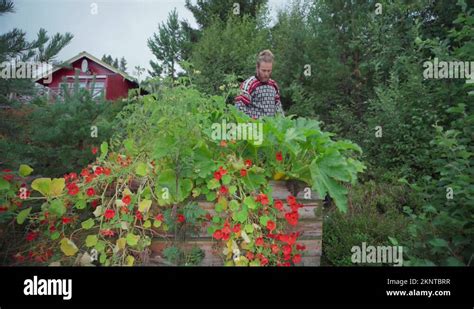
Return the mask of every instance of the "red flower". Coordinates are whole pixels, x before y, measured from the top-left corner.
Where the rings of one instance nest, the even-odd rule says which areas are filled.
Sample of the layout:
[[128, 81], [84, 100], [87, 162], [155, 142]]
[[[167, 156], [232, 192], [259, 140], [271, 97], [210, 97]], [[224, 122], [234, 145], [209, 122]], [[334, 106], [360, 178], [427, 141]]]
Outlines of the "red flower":
[[239, 233], [241, 230], [241, 226], [240, 224], [236, 224], [233, 228], [232, 231], [235, 233]]
[[212, 219], [212, 215], [210, 213], [206, 213], [206, 214], [205, 218], [209, 221], [213, 220]]
[[71, 223], [72, 222], [72, 218], [64, 217], [62, 219], [62, 223], [65, 224]]
[[222, 239], [223, 235], [222, 231], [221, 230], [217, 230], [213, 233], [213, 237], [217, 240], [218, 240]]
[[227, 146], [227, 142], [223, 140], [220, 142], [220, 146], [222, 147], [226, 147]]
[[246, 160], [245, 161], [245, 165], [248, 169], [249, 168], [252, 166], [252, 161], [248, 159]]
[[231, 232], [230, 226], [228, 222], [225, 222], [222, 231], [225, 234], [230, 234]]
[[90, 175], [90, 173], [88, 169], [86, 168], [84, 168], [81, 172], [81, 176], [85, 177]]
[[129, 205], [131, 201], [131, 197], [128, 195], [127, 195], [122, 198], [122, 202], [127, 205]]
[[90, 195], [90, 197], [95, 195], [95, 191], [94, 188], [90, 187], [92, 188], [88, 188], [86, 192], [89, 197]]
[[163, 214], [159, 214], [155, 216], [155, 219], [158, 221], [163, 221], [164, 219], [164, 218]]
[[1, 171], [7, 173], [9, 173], [13, 171], [10, 169], [5, 169]]
[[104, 236], [108, 236], [113, 237], [115, 235], [114, 231], [113, 231], [109, 229], [105, 230], [101, 230], [100, 233]]
[[285, 214], [285, 218], [289, 224], [293, 226], [297, 225], [299, 216], [298, 212], [293, 211], [290, 213]]
[[181, 223], [185, 222], [185, 216], [181, 214], [178, 214], [177, 219], [178, 222]]
[[247, 175], [247, 170], [245, 169], [241, 169], [240, 174], [243, 178], [244, 177]]
[[292, 250], [292, 247], [290, 245], [286, 245], [284, 246], [283, 247], [283, 254], [286, 255], [287, 255], [291, 254]]
[[292, 211], [297, 212], [299, 208], [303, 207], [303, 205], [298, 203], [293, 203], [295, 204], [291, 204], [290, 207]]
[[227, 170], [226, 170], [221, 166], [220, 166], [218, 171], [222, 174], [220, 175], [224, 175], [227, 174]]
[[99, 202], [98, 200], [94, 200], [94, 202], [93, 200], [91, 204], [93, 208], [96, 208], [98, 206]]
[[129, 209], [125, 206], [123, 206], [120, 208], [120, 212], [123, 214], [127, 214], [129, 213]]
[[253, 260], [255, 256], [254, 255], [252, 252], [248, 251], [246, 254], [246, 258], [249, 260]]
[[104, 168], [104, 171], [103, 171], [106, 176], [109, 176], [111, 172], [110, 168]]
[[260, 262], [261, 266], [264, 266], [268, 264], [269, 260], [264, 256], [262, 256], [260, 260], [261, 264]]
[[296, 264], [300, 263], [301, 261], [301, 256], [300, 254], [296, 254], [293, 258], [293, 263]]
[[282, 161], [283, 159], [281, 151], [280, 151], [276, 153], [276, 160], [278, 161]]
[[97, 153], [98, 149], [97, 147], [93, 147], [92, 150], [91, 150], [94, 155]]
[[0, 207], [0, 212], [3, 212], [8, 210], [8, 207], [2, 207], [4, 206]]
[[34, 240], [38, 237], [39, 233], [40, 232], [29, 232], [26, 237], [26, 239], [29, 243], [30, 242]]
[[282, 211], [284, 206], [282, 201], [280, 200], [275, 200], [274, 204], [275, 208], [279, 210], [280, 211]]
[[304, 245], [296, 244], [296, 249], [300, 251], [304, 251], [306, 248], [306, 246]]
[[227, 187], [223, 185], [222, 185], [220, 189], [220, 193], [226, 195], [224, 194], [228, 194], [229, 191]]
[[221, 173], [219, 171], [215, 171], [217, 172], [214, 172], [214, 178], [219, 181], [222, 177]]
[[51, 232], [54, 232], [56, 229], [57, 228], [53, 225], [52, 224], [49, 228], [50, 233]]
[[266, 226], [268, 230], [273, 231], [276, 227], [276, 225], [274, 221], [270, 220], [268, 220]]
[[264, 245], [264, 241], [262, 237], [258, 237], [255, 241], [256, 246], [262, 246]]
[[76, 195], [79, 191], [79, 189], [77, 185], [75, 184], [77, 183], [69, 183], [67, 186], [68, 194], [72, 195]]
[[288, 204], [293, 205], [291, 204], [296, 204], [296, 197], [295, 197], [291, 195], [289, 195], [288, 197], [287, 195], [287, 200]]
[[269, 202], [267, 195], [266, 195], [262, 193], [257, 196], [256, 201], [261, 203], [263, 205], [267, 205]]
[[104, 216], [106, 219], [110, 219], [114, 218], [115, 215], [115, 211], [112, 209], [107, 209], [104, 214]]
[[8, 181], [11, 181], [14, 177], [14, 175], [12, 174], [6, 174], [8, 175], [4, 175], [3, 178], [4, 179]]
[[97, 166], [94, 172], [96, 175], [101, 175], [104, 171], [104, 169], [103, 168], [99, 166], [98, 168]]
[[135, 214], [135, 216], [137, 219], [138, 220], [143, 220], [143, 217], [141, 212], [137, 210]]
[[280, 249], [279, 249], [278, 245], [274, 244], [273, 245], [272, 243], [271, 248], [273, 254], [277, 254], [278, 253]]
[[222, 239], [225, 241], [227, 241], [230, 237], [230, 233], [223, 233]]

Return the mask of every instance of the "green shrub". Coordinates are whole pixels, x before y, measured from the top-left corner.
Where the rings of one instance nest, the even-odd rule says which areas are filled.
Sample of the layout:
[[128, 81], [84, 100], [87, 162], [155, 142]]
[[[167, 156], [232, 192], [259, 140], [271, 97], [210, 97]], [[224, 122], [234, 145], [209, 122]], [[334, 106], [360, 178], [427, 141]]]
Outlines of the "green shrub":
[[408, 234], [405, 228], [410, 220], [399, 211], [400, 206], [413, 202], [413, 197], [409, 194], [406, 187], [387, 183], [377, 183], [370, 181], [354, 186], [349, 193], [350, 206], [348, 213], [344, 214], [332, 208], [326, 211], [323, 229], [323, 250], [322, 265], [343, 266], [354, 266], [351, 260], [353, 246], [360, 246], [365, 241], [367, 245], [380, 246], [392, 245], [388, 237], [394, 238], [398, 241], [408, 239]]

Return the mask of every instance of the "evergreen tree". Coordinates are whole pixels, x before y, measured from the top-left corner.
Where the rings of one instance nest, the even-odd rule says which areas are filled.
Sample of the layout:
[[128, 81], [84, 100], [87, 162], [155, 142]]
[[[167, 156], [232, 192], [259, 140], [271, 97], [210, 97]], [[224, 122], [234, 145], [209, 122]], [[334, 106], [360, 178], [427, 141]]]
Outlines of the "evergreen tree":
[[158, 26], [158, 33], [154, 33], [152, 37], [148, 39], [148, 46], [154, 55], [157, 61], [149, 61], [153, 71], [149, 71], [150, 76], [159, 76], [163, 74], [166, 76], [170, 77], [174, 80], [177, 75], [176, 71], [179, 63], [183, 59], [182, 54], [182, 49], [183, 45], [186, 40], [186, 35], [181, 25], [178, 20], [178, 15], [175, 8], [168, 16], [167, 21]]

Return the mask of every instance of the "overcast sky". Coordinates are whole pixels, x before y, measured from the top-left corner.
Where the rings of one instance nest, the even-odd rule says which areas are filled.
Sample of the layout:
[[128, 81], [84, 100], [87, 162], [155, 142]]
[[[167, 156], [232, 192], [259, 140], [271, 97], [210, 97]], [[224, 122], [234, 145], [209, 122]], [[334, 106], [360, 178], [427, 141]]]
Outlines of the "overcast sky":
[[[159, 23], [166, 20], [168, 13], [176, 8], [180, 19], [187, 19], [193, 26], [197, 26], [190, 11], [185, 8], [185, 0], [46, 0], [14, 0], [15, 6], [15, 13], [11, 13], [0, 16], [0, 33], [4, 33], [14, 28], [18, 28], [26, 32], [29, 40], [35, 39], [37, 33], [40, 28], [45, 28], [49, 34], [71, 32], [74, 36], [73, 40], [59, 54], [56, 60], [68, 60], [82, 51], [86, 51], [100, 59], [103, 54], [109, 54], [115, 58], [124, 56], [128, 63], [128, 73], [133, 75], [133, 68], [137, 65], [149, 69], [149, 60], [154, 59], [147, 45], [147, 40], [157, 29]], [[277, 10], [285, 6], [287, 0], [268, 0], [272, 15], [275, 16]], [[96, 7], [98, 14], [93, 14]]]

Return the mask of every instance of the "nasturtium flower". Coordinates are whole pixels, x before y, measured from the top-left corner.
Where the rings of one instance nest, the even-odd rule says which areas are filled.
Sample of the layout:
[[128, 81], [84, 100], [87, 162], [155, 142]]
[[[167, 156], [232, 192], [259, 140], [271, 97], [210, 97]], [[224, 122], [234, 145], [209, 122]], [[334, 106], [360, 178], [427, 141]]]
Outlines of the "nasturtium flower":
[[280, 151], [276, 153], [276, 160], [278, 161], [282, 161], [283, 159], [281, 151]]
[[107, 209], [104, 214], [104, 217], [107, 219], [112, 219], [115, 215], [115, 211], [112, 209]]
[[178, 222], [181, 223], [185, 222], [185, 216], [181, 214], [178, 214], [177, 219]]
[[67, 186], [68, 194], [71, 195], [76, 195], [79, 191], [79, 189], [76, 183], [69, 183]]
[[127, 195], [122, 198], [122, 202], [127, 205], [129, 205], [131, 201], [131, 197], [128, 195]]
[[301, 262], [301, 256], [300, 254], [296, 254], [293, 258], [293, 263], [297, 264]]
[[245, 165], [248, 169], [249, 168], [252, 166], [252, 161], [250, 159], [246, 159], [248, 160], [245, 160]]
[[267, 195], [263, 193], [262, 193], [257, 196], [256, 201], [261, 203], [263, 205], [267, 205], [269, 202]]
[[280, 211], [282, 211], [284, 206], [282, 201], [280, 200], [275, 200], [274, 204], [275, 208], [279, 210]]
[[217, 240], [218, 240], [222, 239], [223, 235], [222, 231], [221, 230], [217, 230], [213, 233], [213, 237]]
[[247, 175], [247, 170], [245, 169], [241, 169], [240, 174], [243, 178], [244, 177]]
[[262, 237], [258, 237], [255, 241], [256, 246], [262, 246], [264, 245], [264, 241]]
[[274, 221], [270, 220], [269, 221], [268, 219], [267, 224], [266, 226], [268, 230], [273, 231], [276, 227], [276, 223]]
[[89, 196], [93, 196], [95, 195], [95, 191], [94, 188], [90, 187], [92, 188], [88, 188], [86, 192], [87, 195]]
[[92, 154], [94, 154], [94, 155], [98, 152], [98, 148], [97, 147], [93, 147], [91, 150]]

